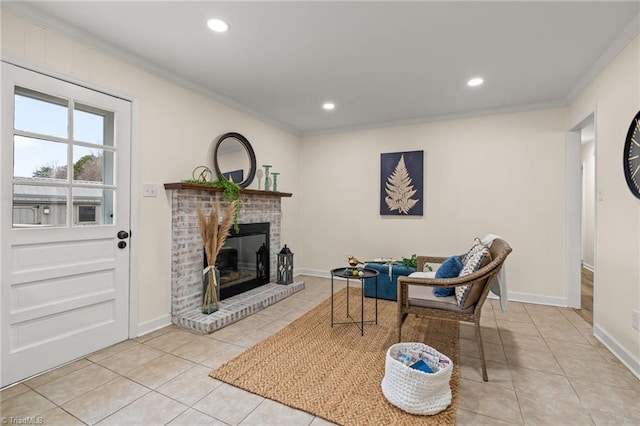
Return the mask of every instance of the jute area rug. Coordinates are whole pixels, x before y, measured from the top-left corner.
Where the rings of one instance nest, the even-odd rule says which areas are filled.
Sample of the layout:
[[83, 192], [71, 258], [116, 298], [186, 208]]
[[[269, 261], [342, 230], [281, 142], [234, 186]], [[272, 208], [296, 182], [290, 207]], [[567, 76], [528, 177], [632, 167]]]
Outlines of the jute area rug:
[[[378, 325], [365, 323], [364, 337], [354, 324], [330, 326], [331, 298], [273, 335], [257, 344], [222, 366], [211, 372], [210, 376], [237, 387], [341, 425], [454, 425], [455, 421], [459, 375], [458, 358], [458, 344], [459, 326], [457, 322], [426, 319], [410, 315], [402, 329], [404, 342], [414, 341], [426, 343], [451, 358], [454, 364], [451, 381], [452, 403], [446, 410], [431, 416], [418, 416], [407, 413], [391, 405], [382, 394], [381, 383], [385, 369], [386, 350], [397, 341], [397, 320], [396, 301], [378, 300]], [[343, 322], [346, 316], [346, 288], [335, 294], [335, 320]], [[359, 320], [360, 306], [359, 289], [351, 289], [351, 314]], [[373, 299], [365, 299], [365, 320], [374, 318]]]

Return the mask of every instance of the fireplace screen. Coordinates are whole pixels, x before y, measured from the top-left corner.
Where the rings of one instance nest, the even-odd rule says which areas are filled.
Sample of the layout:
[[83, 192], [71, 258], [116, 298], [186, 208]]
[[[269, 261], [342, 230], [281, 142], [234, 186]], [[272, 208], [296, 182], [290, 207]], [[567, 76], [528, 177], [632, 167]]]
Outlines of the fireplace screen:
[[269, 282], [269, 223], [258, 223], [254, 224], [239, 224], [239, 232], [232, 231], [227, 238], [224, 246], [220, 251], [216, 260], [216, 266], [220, 274], [220, 298], [224, 299], [241, 293], [265, 284]]

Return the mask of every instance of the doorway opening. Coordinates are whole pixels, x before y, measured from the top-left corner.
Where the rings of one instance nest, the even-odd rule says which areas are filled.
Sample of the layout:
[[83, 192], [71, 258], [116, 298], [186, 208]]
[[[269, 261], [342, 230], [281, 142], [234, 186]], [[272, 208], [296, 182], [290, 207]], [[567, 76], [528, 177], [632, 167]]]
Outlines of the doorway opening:
[[568, 283], [569, 305], [586, 321], [593, 326], [594, 319], [595, 277], [596, 265], [596, 207], [598, 195], [596, 179], [597, 147], [595, 121], [595, 113], [591, 113], [573, 128], [569, 131], [568, 138], [567, 162], [568, 184], [567, 192], [568, 208], [567, 226], [569, 238], [569, 256], [568, 261], [569, 279]]
[[580, 132], [581, 142], [582, 184], [581, 211], [581, 264], [580, 309], [576, 309], [577, 313], [593, 326], [593, 311], [595, 256], [595, 234], [596, 224], [595, 220], [596, 204], [596, 175], [595, 126], [592, 114]]

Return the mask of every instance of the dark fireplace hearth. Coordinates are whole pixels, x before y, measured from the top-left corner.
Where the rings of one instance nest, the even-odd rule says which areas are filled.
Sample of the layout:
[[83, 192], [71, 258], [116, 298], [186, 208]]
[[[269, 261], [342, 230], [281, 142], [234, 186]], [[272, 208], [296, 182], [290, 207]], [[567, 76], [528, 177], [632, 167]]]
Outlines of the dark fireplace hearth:
[[[220, 299], [222, 300], [247, 291], [270, 282], [269, 234], [269, 223], [251, 223], [249, 224], [239, 224], [238, 233], [233, 229], [227, 238], [224, 246], [220, 251], [216, 260], [216, 266], [220, 273]], [[205, 269], [207, 265], [206, 256], [203, 256]]]

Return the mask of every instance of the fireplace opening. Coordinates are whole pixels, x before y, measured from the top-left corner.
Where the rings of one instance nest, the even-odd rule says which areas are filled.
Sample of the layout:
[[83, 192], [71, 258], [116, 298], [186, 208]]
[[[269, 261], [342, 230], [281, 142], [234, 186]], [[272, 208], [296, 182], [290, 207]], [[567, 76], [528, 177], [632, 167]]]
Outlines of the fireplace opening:
[[[250, 224], [239, 224], [238, 232], [232, 229], [216, 259], [216, 266], [220, 274], [220, 299], [222, 300], [247, 291], [270, 282], [269, 232], [270, 223], [252, 223]], [[204, 268], [208, 266], [206, 256], [204, 256]]]

